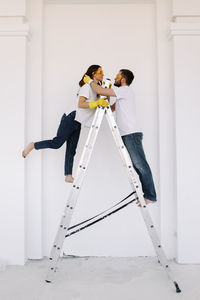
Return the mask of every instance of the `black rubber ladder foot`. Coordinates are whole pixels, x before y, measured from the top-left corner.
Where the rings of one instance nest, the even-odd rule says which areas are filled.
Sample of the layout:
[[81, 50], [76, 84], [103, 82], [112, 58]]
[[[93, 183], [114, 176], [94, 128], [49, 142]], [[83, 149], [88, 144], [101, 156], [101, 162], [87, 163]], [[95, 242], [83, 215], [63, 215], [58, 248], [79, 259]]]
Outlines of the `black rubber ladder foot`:
[[177, 283], [177, 282], [174, 281], [174, 284], [176, 289], [176, 293], [180, 293], [181, 291]]
[[44, 280], [48, 283], [50, 283], [52, 282], [48, 280]]

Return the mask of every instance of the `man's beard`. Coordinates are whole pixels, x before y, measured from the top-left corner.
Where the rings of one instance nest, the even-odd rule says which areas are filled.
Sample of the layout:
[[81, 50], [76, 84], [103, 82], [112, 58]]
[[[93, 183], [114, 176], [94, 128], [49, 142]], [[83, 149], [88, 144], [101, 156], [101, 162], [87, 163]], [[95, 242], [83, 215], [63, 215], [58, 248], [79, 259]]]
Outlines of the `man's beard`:
[[116, 83], [114, 83], [114, 86], [119, 87], [121, 86], [121, 79], [120, 82]]

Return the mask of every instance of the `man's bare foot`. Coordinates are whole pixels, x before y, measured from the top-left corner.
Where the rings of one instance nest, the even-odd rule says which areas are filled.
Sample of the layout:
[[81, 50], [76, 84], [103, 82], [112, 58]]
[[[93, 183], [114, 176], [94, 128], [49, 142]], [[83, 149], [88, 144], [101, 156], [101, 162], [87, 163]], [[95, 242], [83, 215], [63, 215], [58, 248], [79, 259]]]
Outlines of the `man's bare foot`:
[[[146, 203], [146, 205], [150, 204], [154, 204], [156, 201], [149, 200], [145, 198], [144, 199]], [[138, 201], [135, 203], [139, 206], [137, 207], [141, 207], [141, 205], [139, 201]]]
[[65, 180], [65, 182], [72, 183], [73, 183], [74, 179], [72, 176], [73, 175], [66, 175]]
[[25, 159], [29, 153], [34, 149], [34, 143], [32, 142], [30, 143], [29, 143], [27, 147], [23, 150], [22, 155]]
[[157, 201], [153, 201], [151, 200], [145, 199], [145, 201], [147, 205], [149, 204], [153, 204]]

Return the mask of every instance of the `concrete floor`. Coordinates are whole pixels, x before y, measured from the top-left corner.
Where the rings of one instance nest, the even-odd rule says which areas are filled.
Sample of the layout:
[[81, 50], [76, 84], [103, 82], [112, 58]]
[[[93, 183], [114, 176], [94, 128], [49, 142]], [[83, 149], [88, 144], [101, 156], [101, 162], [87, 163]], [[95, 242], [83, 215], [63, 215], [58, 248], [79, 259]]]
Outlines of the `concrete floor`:
[[179, 265], [171, 261], [171, 267], [182, 291], [180, 294], [175, 293], [174, 287], [163, 269], [157, 262], [156, 258], [143, 257], [135, 258], [126, 258], [85, 257], [81, 258], [65, 258], [61, 259], [58, 266], [59, 268], [55, 275], [53, 283], [44, 283], [49, 261], [47, 259], [39, 260], [29, 260], [25, 266], [8, 266], [5, 271], [0, 271], [0, 300], [60, 300], [64, 299], [71, 300], [168, 300], [180, 299], [189, 300], [200, 300], [200, 265]]

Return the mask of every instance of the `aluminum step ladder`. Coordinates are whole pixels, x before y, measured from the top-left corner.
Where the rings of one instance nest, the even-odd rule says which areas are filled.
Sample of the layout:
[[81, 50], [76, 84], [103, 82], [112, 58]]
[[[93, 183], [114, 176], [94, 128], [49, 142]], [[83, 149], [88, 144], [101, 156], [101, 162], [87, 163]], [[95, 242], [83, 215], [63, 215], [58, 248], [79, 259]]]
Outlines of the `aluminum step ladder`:
[[88, 135], [80, 161], [78, 167], [77, 175], [72, 186], [64, 212], [62, 216], [58, 230], [50, 254], [50, 264], [46, 279], [46, 282], [52, 282], [60, 256], [62, 248], [72, 217], [84, 179], [90, 159], [97, 137], [104, 115], [106, 117], [114, 139], [126, 169], [129, 181], [132, 189], [136, 194], [141, 207], [139, 208], [147, 228], [147, 230], [151, 239], [158, 258], [158, 262], [163, 266], [169, 278], [175, 286], [177, 294], [181, 291], [174, 277], [161, 244], [156, 230], [154, 226], [143, 196], [141, 185], [136, 172], [132, 165], [130, 157], [121, 137], [110, 106], [104, 108], [104, 107], [99, 106], [96, 110], [92, 124]]

